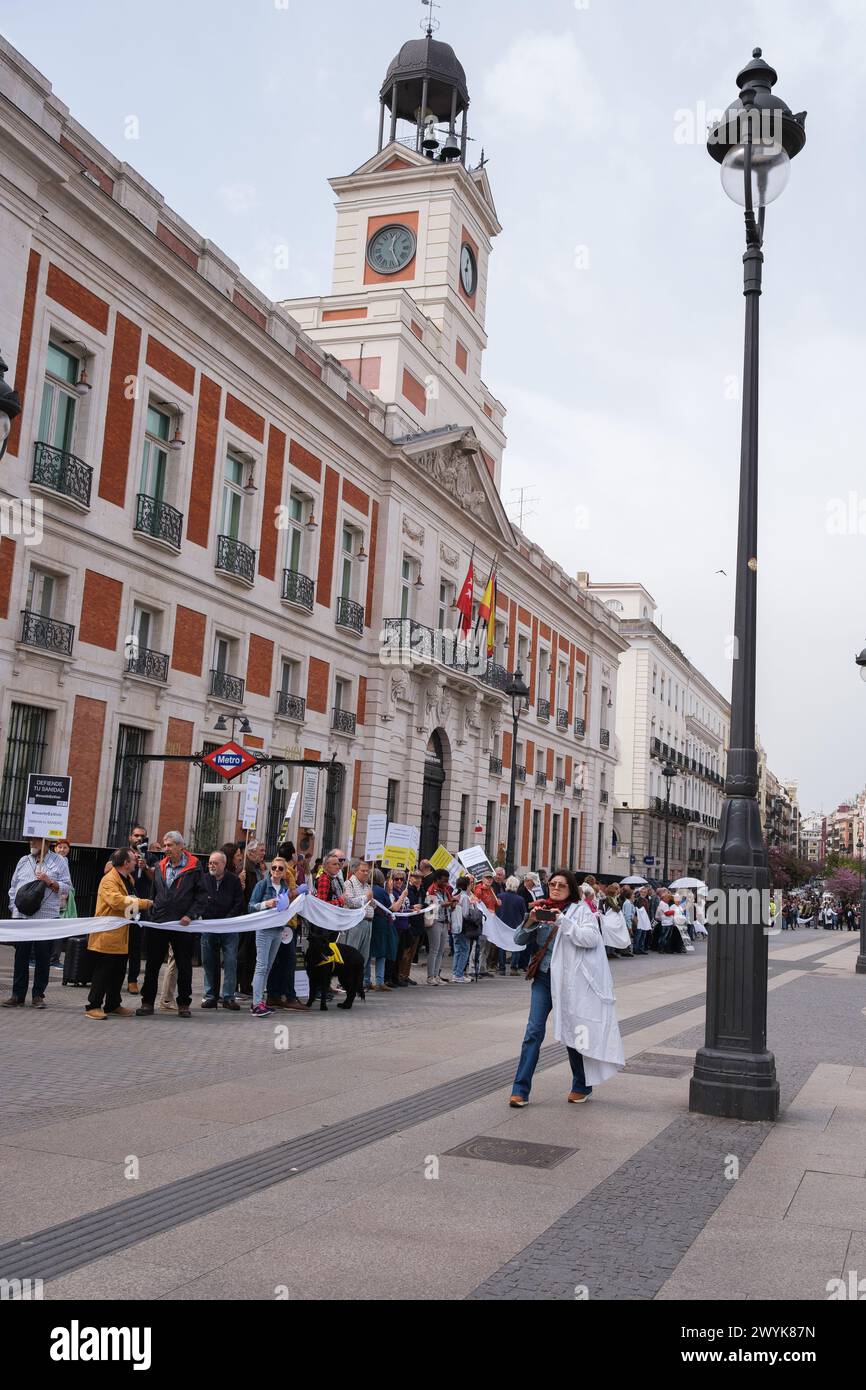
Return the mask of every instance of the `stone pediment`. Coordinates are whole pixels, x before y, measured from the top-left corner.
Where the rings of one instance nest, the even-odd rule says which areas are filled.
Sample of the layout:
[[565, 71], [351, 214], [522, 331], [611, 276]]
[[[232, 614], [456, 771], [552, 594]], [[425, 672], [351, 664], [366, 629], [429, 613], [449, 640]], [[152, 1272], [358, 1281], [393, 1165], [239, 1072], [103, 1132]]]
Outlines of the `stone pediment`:
[[394, 172], [414, 168], [429, 170], [431, 161], [410, 147], [395, 142], [387, 145], [355, 170], [350, 177], [379, 173]]
[[515, 546], [513, 530], [501, 499], [482, 457], [480, 444], [471, 428], [410, 437], [399, 441], [412, 465], [425, 475], [434, 492], [442, 491], [485, 528], [495, 542]]

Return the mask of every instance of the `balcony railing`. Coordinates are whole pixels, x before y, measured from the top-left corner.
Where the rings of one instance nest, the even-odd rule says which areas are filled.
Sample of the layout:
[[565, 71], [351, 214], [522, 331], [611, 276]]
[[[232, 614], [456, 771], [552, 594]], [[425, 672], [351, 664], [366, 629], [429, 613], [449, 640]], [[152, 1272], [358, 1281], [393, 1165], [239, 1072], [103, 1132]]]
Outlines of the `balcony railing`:
[[21, 640], [23, 644], [60, 655], [71, 655], [75, 631], [74, 626], [28, 610], [23, 610]]
[[557, 708], [556, 713], [556, 725], [557, 729], [567, 731], [569, 722], [568, 709]]
[[145, 494], [137, 494], [135, 532], [159, 541], [177, 550], [181, 549], [183, 516], [179, 510], [156, 498]]
[[609, 790], [601, 789], [599, 795], [601, 805], [607, 805], [609, 801]]
[[285, 691], [278, 692], [277, 715], [286, 718], [301, 722], [305, 719], [306, 702], [304, 697]]
[[337, 598], [336, 619], [336, 624], [341, 627], [352, 631], [362, 636], [364, 623], [364, 606], [347, 597], [341, 596]]
[[483, 651], [479, 652], [457, 639], [453, 633], [433, 629], [410, 618], [386, 618], [382, 620], [381, 641], [387, 661], [393, 664], [441, 665], [447, 669], [475, 677], [491, 688], [505, 692], [509, 679], [509, 672], [501, 664], [487, 659]]
[[575, 785], [572, 790], [572, 794], [574, 799], [578, 800], [582, 799], [583, 793], [583, 788], [579, 785]]
[[169, 655], [141, 647], [138, 651], [128, 657], [126, 668], [127, 673], [163, 683], [167, 682], [169, 662]]
[[661, 741], [656, 737], [651, 738], [651, 749], [650, 747], [651, 756], [656, 757], [661, 757]]
[[84, 507], [89, 507], [93, 469], [73, 454], [54, 448], [43, 442], [35, 442], [31, 483], [47, 489]]
[[567, 784], [565, 777], [555, 777], [555, 791], [558, 793], [565, 793]]
[[313, 608], [314, 596], [314, 583], [312, 579], [302, 573], [287, 569], [283, 569], [283, 575], [281, 596], [283, 601], [311, 612]]
[[536, 771], [535, 778], [535, 784], [537, 788], [545, 789], [547, 786], [547, 775], [542, 771]]
[[599, 736], [600, 747], [606, 749], [610, 747], [610, 731], [607, 729], [601, 729]]
[[586, 728], [585, 720], [580, 717], [576, 717], [574, 723], [574, 729], [575, 735], [579, 738], [585, 738]]
[[537, 702], [537, 717], [540, 722], [547, 722], [550, 717], [550, 712], [551, 708], [549, 700], [539, 698]]
[[502, 759], [499, 757], [491, 755], [489, 758], [489, 774], [498, 776], [502, 774], [503, 766]]
[[356, 731], [356, 714], [343, 709], [335, 707], [332, 711], [332, 729], [338, 732], [354, 735]]
[[515, 767], [515, 777], [516, 781], [522, 783], [526, 781], [526, 770], [525, 766], [517, 764]]
[[507, 685], [509, 676], [507, 670], [501, 665], [489, 659], [485, 670], [481, 676], [481, 680], [486, 684], [498, 690], [504, 691]]
[[219, 670], [212, 669], [210, 673], [210, 695], [215, 698], [226, 702], [239, 705], [243, 703], [245, 687], [244, 679]]
[[241, 580], [250, 585], [254, 584], [256, 551], [239, 540], [220, 534], [217, 539], [217, 554], [216, 569]]

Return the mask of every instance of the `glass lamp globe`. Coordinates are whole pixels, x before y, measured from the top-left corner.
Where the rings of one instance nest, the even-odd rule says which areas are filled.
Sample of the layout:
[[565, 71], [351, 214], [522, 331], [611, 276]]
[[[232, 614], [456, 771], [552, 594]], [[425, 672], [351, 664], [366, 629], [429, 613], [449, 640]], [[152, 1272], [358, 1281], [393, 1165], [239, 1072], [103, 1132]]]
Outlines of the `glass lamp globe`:
[[[776, 142], [756, 142], [751, 145], [751, 187], [753, 208], [763, 207], [775, 200], [782, 192], [787, 184], [790, 171], [790, 159], [783, 147]], [[721, 180], [725, 192], [738, 206], [746, 207], [744, 171], [745, 145], [740, 144], [731, 147], [721, 164]]]

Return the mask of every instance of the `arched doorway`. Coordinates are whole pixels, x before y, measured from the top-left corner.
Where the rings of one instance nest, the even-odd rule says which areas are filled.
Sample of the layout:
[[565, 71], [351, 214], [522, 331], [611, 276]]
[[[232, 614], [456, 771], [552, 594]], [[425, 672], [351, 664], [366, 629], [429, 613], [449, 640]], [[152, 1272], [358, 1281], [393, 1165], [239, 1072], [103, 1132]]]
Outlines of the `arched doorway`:
[[442, 741], [438, 732], [434, 731], [430, 737], [425, 756], [420, 832], [420, 858], [428, 858], [434, 853], [440, 842], [440, 829], [441, 807], [443, 787], [446, 779]]

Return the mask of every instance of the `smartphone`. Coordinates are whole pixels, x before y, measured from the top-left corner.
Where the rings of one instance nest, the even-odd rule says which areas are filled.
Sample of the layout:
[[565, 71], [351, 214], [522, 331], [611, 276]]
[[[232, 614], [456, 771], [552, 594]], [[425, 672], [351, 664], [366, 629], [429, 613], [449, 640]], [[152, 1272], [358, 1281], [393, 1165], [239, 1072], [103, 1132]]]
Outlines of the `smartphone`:
[[548, 922], [552, 922], [557, 919], [558, 914], [556, 910], [547, 908], [539, 908], [535, 910], [535, 918], [537, 923]]

